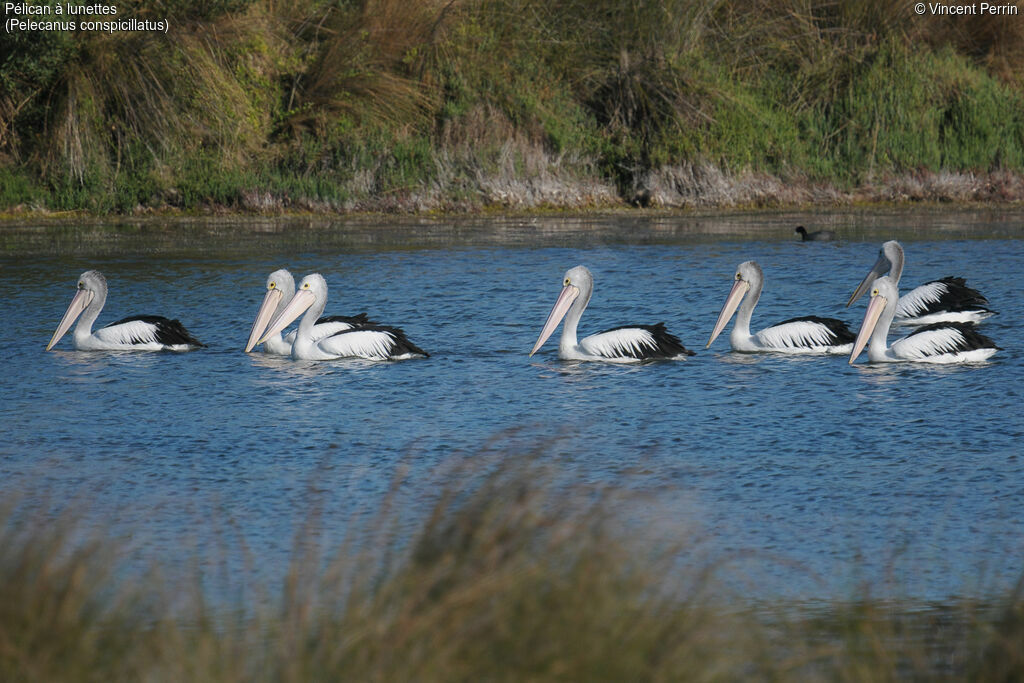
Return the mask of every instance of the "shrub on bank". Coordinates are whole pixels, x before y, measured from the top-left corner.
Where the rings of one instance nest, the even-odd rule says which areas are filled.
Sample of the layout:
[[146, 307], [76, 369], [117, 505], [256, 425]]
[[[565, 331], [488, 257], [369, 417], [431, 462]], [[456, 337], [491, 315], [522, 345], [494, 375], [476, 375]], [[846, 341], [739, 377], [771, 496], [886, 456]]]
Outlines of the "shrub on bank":
[[213, 4], [184, 0], [158, 6], [139, 0], [119, 6], [119, 18], [169, 18], [172, 32], [5, 34], [0, 50], [0, 170], [21, 181], [2, 184], [0, 205], [125, 212], [141, 208], [320, 209], [481, 207], [491, 205], [584, 205], [659, 196], [644, 180], [683, 167], [710, 167], [738, 182], [750, 174], [767, 174], [783, 185], [800, 185], [802, 196], [849, 196], [886, 178], [914, 173], [1024, 174], [1024, 19], [922, 17], [879, 0], [837, 3], [767, 0], [756, 2], [661, 0], [656, 2], [500, 0], [227, 1]]

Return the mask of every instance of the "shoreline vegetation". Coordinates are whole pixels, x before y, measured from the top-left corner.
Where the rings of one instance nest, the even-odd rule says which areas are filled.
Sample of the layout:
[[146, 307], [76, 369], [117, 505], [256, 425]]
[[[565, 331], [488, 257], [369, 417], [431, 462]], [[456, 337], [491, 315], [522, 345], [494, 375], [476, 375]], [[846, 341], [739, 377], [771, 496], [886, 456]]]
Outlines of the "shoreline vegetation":
[[128, 215], [171, 213], [455, 213], [642, 208], [765, 208], [917, 202], [1024, 202], [1024, 16], [924, 16], [882, 0], [720, 0], [590, 1], [490, 0], [219, 0], [215, 2], [129, 0], [118, 4], [117, 20], [170, 21], [170, 32], [15, 32], [0, 41], [0, 213], [17, 217], [67, 211]]
[[[8, 504], [0, 519], [0, 678], [7, 680], [201, 680], [205, 681], [412, 680], [1019, 680], [1024, 673], [1024, 583], [994, 598], [953, 597], [937, 602], [879, 597], [867, 586], [849, 599], [813, 602], [728, 597], [728, 558], [703, 558], [698, 539], [681, 531], [686, 522], [650, 524], [650, 497], [560, 483], [556, 467], [540, 464], [541, 449], [518, 455], [485, 451], [462, 461], [444, 489], [431, 488], [434, 502], [418, 520], [410, 520], [398, 498], [417, 484], [398, 477], [379, 509], [365, 524], [343, 524], [343, 537], [332, 541], [322, 507], [315, 503], [295, 534], [286, 575], [275, 588], [231, 565], [231, 553], [242, 553], [247, 571], [262, 565], [241, 538], [233, 540], [234, 521], [210, 517], [202, 526], [220, 528], [220, 542], [175, 557], [182, 576], [173, 579], [167, 571], [126, 568], [125, 555], [102, 527], [93, 538], [72, 509], [56, 516], [49, 504]], [[219, 582], [222, 598], [211, 597], [208, 586]]]

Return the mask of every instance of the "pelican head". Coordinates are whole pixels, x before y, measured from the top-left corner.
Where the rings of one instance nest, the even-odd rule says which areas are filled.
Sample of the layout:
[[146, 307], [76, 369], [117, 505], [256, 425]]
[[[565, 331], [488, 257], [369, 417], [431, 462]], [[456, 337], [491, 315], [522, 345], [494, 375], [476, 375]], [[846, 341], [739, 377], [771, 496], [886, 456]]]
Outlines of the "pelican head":
[[[890, 276], [884, 276], [874, 280], [871, 289], [871, 298], [855, 342], [848, 362], [852, 364], [868, 342], [876, 328], [880, 330], [880, 333], [887, 336], [889, 324], [894, 314], [899, 297], [898, 287], [894, 279]], [[880, 318], [887, 314], [889, 320], [878, 328]], [[869, 349], [869, 357], [871, 353]]]
[[281, 312], [283, 308], [295, 293], [295, 285], [293, 277], [287, 269], [281, 269], [275, 271], [268, 276], [266, 283], [266, 294], [253, 324], [245, 350], [248, 353], [256, 346], [260, 337], [270, 321]]
[[876, 279], [888, 272], [898, 286], [901, 275], [904, 261], [904, 250], [897, 240], [891, 240], [884, 243], [880, 249], [878, 257], [875, 263], [851, 296], [846, 305], [848, 307], [864, 294]]
[[269, 328], [257, 343], [263, 343], [270, 337], [280, 332], [309, 308], [317, 304], [315, 311], [318, 316], [326, 305], [327, 291], [326, 281], [319, 273], [313, 273], [303, 278], [294, 294], [283, 309], [270, 324]]
[[760, 266], [754, 261], [748, 261], [740, 264], [737, 268], [734, 278], [734, 284], [719, 315], [713, 331], [706, 345], [707, 349], [721, 333], [750, 290], [755, 290], [750, 306], [751, 310], [759, 298], [764, 279], [763, 272]]
[[535, 344], [529, 355], [534, 355], [551, 335], [563, 318], [574, 304], [578, 302], [576, 310], [582, 312], [589, 302], [593, 289], [593, 276], [585, 266], [579, 265], [570, 269], [565, 273], [562, 284], [563, 288], [553, 307]]
[[[97, 314], [105, 301], [108, 289], [106, 279], [99, 271], [91, 270], [85, 272], [80, 276], [77, 286], [77, 291], [46, 348], [47, 352], [58, 342], [84, 310], [95, 302], [94, 310]], [[90, 327], [96, 316], [89, 320]]]

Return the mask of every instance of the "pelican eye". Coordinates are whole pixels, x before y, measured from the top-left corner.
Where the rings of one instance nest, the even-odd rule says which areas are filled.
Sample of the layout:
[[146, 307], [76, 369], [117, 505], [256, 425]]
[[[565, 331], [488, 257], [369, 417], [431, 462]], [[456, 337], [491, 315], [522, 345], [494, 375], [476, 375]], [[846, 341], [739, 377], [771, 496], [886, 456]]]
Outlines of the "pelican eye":
[[80, 281], [77, 286], [78, 286], [79, 289], [84, 289], [84, 283]]
[[308, 283], [307, 283], [303, 285], [303, 289], [307, 289], [308, 290], [310, 286]]
[[570, 279], [568, 278], [566, 278], [564, 282], [564, 286], [569, 286], [570, 284]]
[[876, 289], [873, 289], [871, 296], [877, 296], [879, 293], [880, 292]]
[[742, 280], [742, 277], [740, 273], [738, 273], [735, 275], [735, 279], [738, 281]]
[[271, 282], [268, 287], [268, 289], [273, 289], [276, 287], [276, 283], [275, 282]]

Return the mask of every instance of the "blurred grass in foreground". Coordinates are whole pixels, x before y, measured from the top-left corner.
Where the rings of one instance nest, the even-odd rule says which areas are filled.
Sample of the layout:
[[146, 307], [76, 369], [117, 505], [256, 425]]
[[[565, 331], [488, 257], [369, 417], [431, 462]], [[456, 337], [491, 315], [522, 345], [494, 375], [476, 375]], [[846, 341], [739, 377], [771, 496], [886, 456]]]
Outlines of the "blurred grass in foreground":
[[[201, 571], [185, 584], [123, 571], [116, 544], [84, 540], [69, 515], [58, 523], [10, 508], [0, 523], [0, 680], [64, 681], [421, 680], [889, 680], [902, 679], [1012, 681], [1024, 677], [1024, 604], [1019, 587], [996, 604], [959, 599], [942, 605], [864, 599], [811, 606], [725, 598], [715, 564], [702, 559], [697, 543], [679, 532], [669, 541], [650, 531], [641, 497], [560, 483], [556, 472], [507, 453], [504, 459], [475, 457], [445, 478], [454, 484], [439, 493], [427, 518], [408, 523], [395, 499], [410, 482], [400, 481], [367, 528], [349, 532], [331, 553], [323, 554], [317, 512], [297, 535], [286, 581], [249, 605], [218, 605], [203, 596]], [[666, 529], [685, 529], [685, 520], [665, 520]]]

